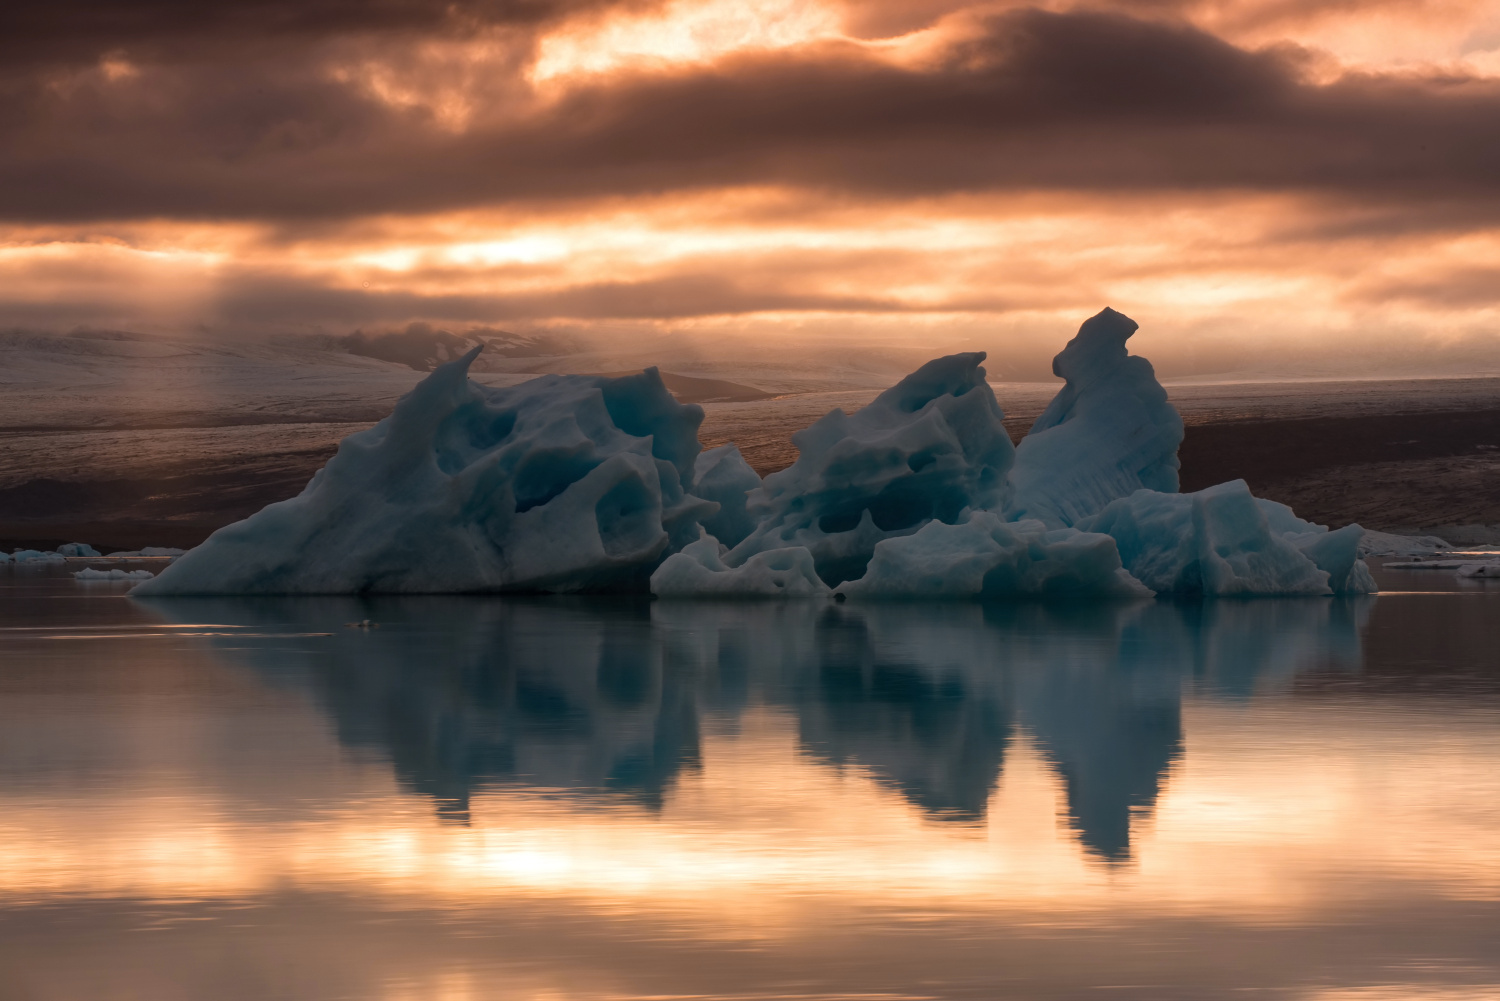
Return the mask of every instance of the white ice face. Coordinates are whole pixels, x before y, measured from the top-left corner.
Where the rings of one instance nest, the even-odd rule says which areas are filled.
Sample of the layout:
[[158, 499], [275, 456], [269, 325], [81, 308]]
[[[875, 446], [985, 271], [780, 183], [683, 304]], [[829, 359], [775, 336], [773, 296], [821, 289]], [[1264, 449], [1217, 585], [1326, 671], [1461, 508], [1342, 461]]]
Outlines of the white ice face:
[[836, 409], [792, 437], [801, 454], [793, 466], [760, 480], [732, 444], [699, 454], [700, 407], [676, 403], [654, 369], [623, 378], [551, 375], [502, 390], [478, 385], [466, 376], [477, 351], [436, 369], [376, 427], [350, 436], [301, 494], [220, 531], [133, 593], [184, 594], [646, 590], [665, 596], [940, 597], [1024, 595], [1143, 597], [1155, 592], [1209, 595], [1358, 593], [1374, 589], [1358, 551], [1363, 532], [1357, 525], [1334, 532], [1298, 519], [1286, 506], [1254, 498], [1241, 480], [1179, 495], [1176, 453], [1184, 428], [1148, 362], [1125, 351], [1136, 323], [1109, 308], [1087, 321], [1053, 364], [1066, 383], [1018, 449], [1012, 446], [977, 352], [932, 360], [852, 416]]

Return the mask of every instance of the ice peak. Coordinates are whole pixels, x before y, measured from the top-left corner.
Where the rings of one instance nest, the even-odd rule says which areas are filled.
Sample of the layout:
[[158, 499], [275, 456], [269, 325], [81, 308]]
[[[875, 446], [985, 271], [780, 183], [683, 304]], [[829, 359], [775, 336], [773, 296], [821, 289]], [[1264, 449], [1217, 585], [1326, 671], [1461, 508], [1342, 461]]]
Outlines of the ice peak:
[[986, 381], [986, 372], [980, 365], [988, 355], [983, 351], [952, 354], [929, 361], [879, 396], [873, 405], [907, 414], [916, 413], [941, 396], [959, 397]]
[[1183, 437], [1183, 424], [1146, 359], [1128, 354], [1125, 343], [1138, 327], [1132, 319], [1108, 307], [1082, 323], [1078, 333], [1054, 359], [1054, 372], [1067, 381], [1019, 445], [1010, 479], [1015, 491], [1007, 513], [1012, 519], [1035, 518], [1054, 528], [1068, 526], [1142, 487], [1172, 493], [1178, 488], [1176, 451]]
[[1106, 306], [1098, 313], [1083, 322], [1075, 336], [1054, 359], [1053, 370], [1055, 375], [1073, 382], [1088, 382], [1099, 374], [1110, 371], [1127, 357], [1126, 342], [1138, 328], [1138, 324], [1129, 317]]

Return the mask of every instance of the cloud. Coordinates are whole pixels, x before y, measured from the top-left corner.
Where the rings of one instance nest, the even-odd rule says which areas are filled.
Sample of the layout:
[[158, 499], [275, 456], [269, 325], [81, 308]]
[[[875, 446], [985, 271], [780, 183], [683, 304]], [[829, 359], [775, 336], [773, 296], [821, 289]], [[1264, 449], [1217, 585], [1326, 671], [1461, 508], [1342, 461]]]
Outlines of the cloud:
[[17, 5], [6, 13], [5, 30], [0, 32], [0, 58], [7, 66], [90, 62], [109, 53], [136, 60], [185, 60], [248, 51], [268, 52], [267, 43], [283, 46], [354, 35], [411, 34], [461, 34], [501, 25], [537, 26], [580, 12], [602, 8], [637, 9], [653, 6], [648, 0], [396, 0], [229, 0], [212, 4], [191, 0], [56, 0]]
[[[423, 100], [422, 66], [380, 92], [363, 76], [332, 72], [346, 52], [320, 48], [218, 61], [142, 64], [125, 78], [86, 68], [61, 83], [43, 73], [11, 81], [0, 123], [0, 216], [15, 221], [77, 221], [152, 217], [289, 221], [643, 195], [740, 186], [783, 186], [872, 198], [905, 198], [960, 192], [1053, 190], [1124, 193], [1181, 189], [1307, 191], [1398, 201], [1463, 197], [1488, 202], [1500, 196], [1500, 82], [1487, 79], [1350, 73], [1322, 85], [1304, 78], [1307, 56], [1289, 46], [1247, 51], [1191, 26], [1094, 12], [1051, 13], [1029, 8], [994, 18], [948, 46], [936, 62], [902, 66], [854, 43], [830, 43], [735, 56], [679, 72], [626, 73], [585, 80], [552, 96], [531, 93], [513, 76], [480, 84], [460, 129]], [[388, 17], [417, 17], [397, 2]]]
[[[1143, 320], [1142, 347], [1169, 371], [1206, 371], [1316, 348], [1347, 368], [1351, 341], [1380, 342], [1383, 359], [1437, 337], [1493, 359], [1500, 183], [1500, 79], [1444, 54], [1486, 44], [1478, 1], [1407, 8], [1391, 0], [1169, 0], [822, 2], [806, 18], [777, 19], [787, 0], [454, 0], [254, 0], [230, 4], [63, 2], [20, 9], [0, 40], [0, 323], [60, 329], [79, 323], [158, 331], [332, 331], [427, 322], [593, 331], [612, 344], [682, 333], [710, 355], [774, 340], [993, 347], [1015, 371], [1043, 371], [1057, 333], [1107, 302]], [[747, 16], [768, 22], [737, 36]]]
[[232, 327], [284, 323], [293, 317], [300, 323], [332, 322], [389, 323], [420, 317], [447, 321], [500, 322], [564, 319], [675, 319], [724, 314], [795, 311], [861, 312], [906, 312], [900, 301], [876, 296], [855, 296], [787, 290], [770, 285], [741, 284], [718, 274], [686, 274], [632, 281], [604, 281], [564, 286], [543, 291], [484, 294], [421, 293], [399, 289], [367, 291], [329, 287], [316, 282], [275, 276], [246, 277], [227, 284], [219, 293], [214, 310], [218, 319]]

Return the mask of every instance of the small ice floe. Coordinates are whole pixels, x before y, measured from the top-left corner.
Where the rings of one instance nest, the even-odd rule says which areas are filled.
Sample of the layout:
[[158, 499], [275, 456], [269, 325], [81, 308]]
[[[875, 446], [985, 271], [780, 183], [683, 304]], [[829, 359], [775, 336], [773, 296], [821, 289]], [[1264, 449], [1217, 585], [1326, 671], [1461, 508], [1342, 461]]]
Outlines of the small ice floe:
[[1365, 530], [1360, 546], [1360, 555], [1385, 557], [1400, 556], [1429, 556], [1450, 550], [1454, 547], [1441, 538], [1434, 536], [1409, 536]]
[[359, 629], [367, 631], [380, 628], [378, 624], [369, 619], [365, 619], [360, 621], [347, 623], [344, 624], [345, 628]]
[[1399, 561], [1388, 561], [1385, 565], [1385, 569], [1414, 570], [1436, 570], [1453, 572], [1456, 576], [1466, 578], [1500, 578], [1500, 562], [1450, 558], [1446, 559]]
[[73, 573], [76, 580], [83, 581], [137, 581], [150, 579], [155, 576], [152, 572], [144, 570], [134, 570], [128, 571], [116, 568], [110, 569], [98, 569], [90, 567]]
[[66, 557], [58, 552], [48, 551], [39, 551], [30, 549], [16, 550], [11, 558], [17, 563], [42, 563], [63, 562]]
[[91, 546], [85, 543], [72, 542], [60, 546], [57, 551], [60, 555], [70, 558], [98, 558], [102, 555]]
[[185, 553], [185, 549], [170, 547], [148, 547], [133, 551], [119, 551], [110, 553], [108, 558], [115, 559], [140, 558], [175, 558]]

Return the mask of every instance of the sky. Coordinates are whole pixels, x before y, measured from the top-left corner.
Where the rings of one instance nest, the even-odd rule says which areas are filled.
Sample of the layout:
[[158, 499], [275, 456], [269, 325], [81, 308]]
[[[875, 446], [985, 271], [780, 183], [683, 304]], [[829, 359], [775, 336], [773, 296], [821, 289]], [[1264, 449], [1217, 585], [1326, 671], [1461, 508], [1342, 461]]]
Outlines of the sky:
[[115, 329], [207, 337], [396, 330], [416, 321], [455, 331], [498, 329], [646, 346], [670, 341], [793, 356], [797, 347], [985, 348], [1000, 376], [1035, 378], [1082, 319], [1109, 304], [1142, 324], [1134, 345], [1168, 376], [1256, 370], [1286, 375], [1500, 373], [1500, 0], [1088, 0], [1078, 3], [936, 0], [293, 0], [53, 0], [0, 13], [0, 330]]

